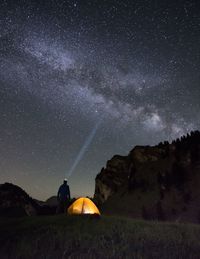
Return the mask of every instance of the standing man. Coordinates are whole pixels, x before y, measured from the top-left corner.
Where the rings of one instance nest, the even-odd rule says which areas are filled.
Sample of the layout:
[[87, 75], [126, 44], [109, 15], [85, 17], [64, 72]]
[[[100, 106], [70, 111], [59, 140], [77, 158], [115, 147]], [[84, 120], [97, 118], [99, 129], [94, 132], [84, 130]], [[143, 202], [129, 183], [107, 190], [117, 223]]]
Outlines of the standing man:
[[68, 184], [67, 183], [67, 179], [64, 179], [63, 183], [59, 188], [58, 192], [57, 197], [58, 202], [57, 213], [63, 213], [63, 212], [65, 213], [69, 204], [70, 198], [70, 189]]

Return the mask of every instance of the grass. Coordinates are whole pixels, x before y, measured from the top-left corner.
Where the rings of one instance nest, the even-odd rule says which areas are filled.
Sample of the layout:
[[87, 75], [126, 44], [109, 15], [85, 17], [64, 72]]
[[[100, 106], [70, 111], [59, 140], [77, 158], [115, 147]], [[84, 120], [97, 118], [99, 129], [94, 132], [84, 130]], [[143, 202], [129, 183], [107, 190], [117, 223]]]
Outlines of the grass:
[[21, 258], [50, 258], [54, 259], [59, 258], [137, 258], [150, 258], [154, 259], [159, 258], [165, 259], [166, 258], [188, 258], [186, 259], [200, 258], [200, 225], [167, 223], [151, 222], [120, 217], [103, 216], [99, 219], [89, 217], [71, 216], [62, 216], [50, 216], [30, 217], [14, 219], [0, 219], [0, 258]]

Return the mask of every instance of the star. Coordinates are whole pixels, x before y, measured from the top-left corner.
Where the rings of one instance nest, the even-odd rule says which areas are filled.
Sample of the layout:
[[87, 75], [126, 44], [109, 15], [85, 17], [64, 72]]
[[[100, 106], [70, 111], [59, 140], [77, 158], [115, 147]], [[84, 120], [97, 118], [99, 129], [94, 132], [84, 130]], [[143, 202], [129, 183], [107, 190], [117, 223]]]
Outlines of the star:
[[19, 183], [29, 185], [32, 196], [45, 199], [55, 193], [58, 183], [71, 171], [72, 194], [77, 195], [84, 193], [92, 196], [94, 191], [94, 177], [114, 154], [128, 152], [136, 145], [153, 145], [165, 140], [170, 141], [200, 127], [199, 111], [200, 107], [199, 100], [200, 96], [199, 81], [200, 76], [199, 11], [199, 2], [194, 0], [173, 3], [173, 8], [167, 3], [159, 3], [155, 6], [142, 1], [77, 1], [45, 1], [37, 4], [32, 0], [27, 5], [3, 0], [0, 12], [0, 110], [0, 142], [0, 181], [11, 181], [18, 178]]

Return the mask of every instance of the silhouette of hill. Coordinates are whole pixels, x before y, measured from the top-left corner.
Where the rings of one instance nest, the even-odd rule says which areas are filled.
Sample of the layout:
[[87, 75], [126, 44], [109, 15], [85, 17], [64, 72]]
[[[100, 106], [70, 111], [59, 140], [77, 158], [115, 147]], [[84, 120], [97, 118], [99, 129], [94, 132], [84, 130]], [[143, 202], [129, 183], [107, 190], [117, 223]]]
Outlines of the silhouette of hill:
[[44, 202], [39, 201], [32, 198], [21, 188], [11, 183], [3, 183], [5, 184], [0, 184], [0, 216], [9, 217], [27, 216], [40, 215], [54, 214], [55, 212], [56, 206], [50, 206]]
[[39, 209], [39, 205], [23, 190], [19, 187], [10, 183], [0, 184], [0, 201], [1, 199], [0, 208], [0, 215], [3, 216], [19, 216], [34, 215], [38, 214]]
[[126, 156], [115, 155], [111, 160], [107, 161], [106, 168], [102, 168], [101, 172], [97, 176], [95, 182], [95, 191], [94, 198], [105, 213], [114, 214], [127, 215], [136, 218], [152, 219], [178, 221], [200, 222], [200, 209], [199, 205], [200, 195], [200, 131], [194, 131], [189, 134], [173, 141], [169, 143], [166, 141], [155, 146], [137, 146]]
[[54, 207], [57, 207], [58, 203], [57, 198], [57, 196], [52, 196], [46, 200], [45, 203], [46, 205]]

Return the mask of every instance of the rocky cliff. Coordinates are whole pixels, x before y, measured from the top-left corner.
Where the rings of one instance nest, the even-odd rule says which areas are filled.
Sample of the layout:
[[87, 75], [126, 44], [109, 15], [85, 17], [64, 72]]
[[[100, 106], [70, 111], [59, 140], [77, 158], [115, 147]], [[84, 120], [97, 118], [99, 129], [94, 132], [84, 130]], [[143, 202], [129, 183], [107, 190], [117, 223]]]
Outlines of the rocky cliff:
[[200, 131], [195, 131], [174, 141], [170, 144], [167, 142], [161, 143], [155, 146], [137, 146], [126, 156], [115, 155], [112, 159], [108, 161], [106, 165], [96, 177], [95, 191], [94, 198], [105, 213], [126, 215], [137, 218], [154, 219], [174, 221], [181, 221], [200, 222]]
[[13, 184], [9, 183], [3, 183], [5, 184], [0, 184], [0, 216], [8, 217], [25, 216], [40, 215], [51, 214], [55, 214], [55, 212], [56, 206], [51, 206], [47, 204], [44, 202], [40, 202], [31, 198], [24, 190], [17, 186]]
[[0, 184], [0, 215], [3, 216], [17, 216], [36, 215], [39, 209], [39, 205], [23, 190], [19, 187], [10, 183]]

